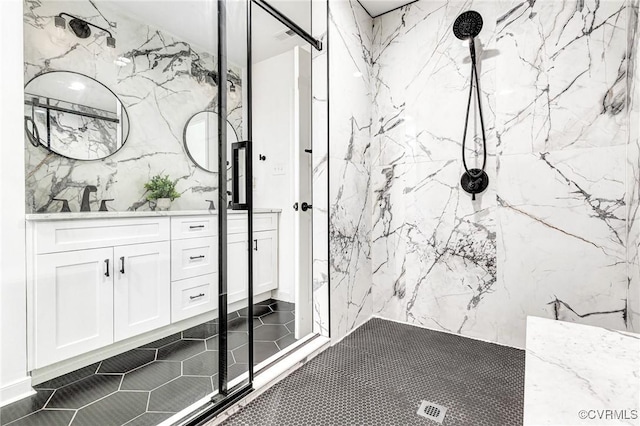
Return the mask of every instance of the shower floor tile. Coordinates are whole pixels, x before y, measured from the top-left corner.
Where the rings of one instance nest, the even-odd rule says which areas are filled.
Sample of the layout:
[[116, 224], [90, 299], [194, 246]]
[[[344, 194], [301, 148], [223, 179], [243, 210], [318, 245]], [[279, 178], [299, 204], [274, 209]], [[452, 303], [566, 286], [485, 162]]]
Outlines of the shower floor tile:
[[264, 393], [225, 422], [225, 426], [246, 425], [266, 426], [307, 425], [427, 425], [438, 424], [416, 414], [422, 399], [448, 408], [442, 425], [474, 425], [483, 426], [522, 425], [523, 414], [525, 352], [521, 350], [380, 319], [371, 319], [338, 344], [328, 349]]
[[[210, 393], [216, 388], [218, 382], [217, 361], [218, 324], [216, 319], [183, 331], [35, 386], [37, 394], [0, 408], [0, 426], [89, 426], [156, 425]], [[269, 299], [255, 305], [255, 310], [252, 325], [260, 341], [255, 349], [255, 364], [296, 341], [291, 324], [285, 326], [294, 316], [294, 304]], [[247, 371], [247, 309], [242, 309], [228, 314], [229, 324], [229, 339], [228, 374], [231, 379]]]

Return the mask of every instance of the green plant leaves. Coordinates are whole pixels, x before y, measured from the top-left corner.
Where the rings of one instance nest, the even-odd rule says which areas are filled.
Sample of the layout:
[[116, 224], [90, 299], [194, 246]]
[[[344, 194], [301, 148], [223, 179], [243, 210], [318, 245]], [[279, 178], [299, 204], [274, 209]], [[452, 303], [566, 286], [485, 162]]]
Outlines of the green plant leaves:
[[161, 198], [169, 198], [172, 200], [181, 196], [182, 195], [175, 190], [175, 182], [170, 179], [168, 175], [163, 176], [157, 175], [152, 177], [150, 181], [144, 184], [144, 188], [150, 193], [146, 196], [147, 200], [155, 200]]

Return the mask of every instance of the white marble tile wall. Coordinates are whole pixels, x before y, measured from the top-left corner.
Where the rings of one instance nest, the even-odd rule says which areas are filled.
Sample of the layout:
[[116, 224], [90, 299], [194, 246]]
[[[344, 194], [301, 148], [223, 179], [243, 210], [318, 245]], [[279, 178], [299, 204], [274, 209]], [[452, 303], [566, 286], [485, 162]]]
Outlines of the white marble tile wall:
[[640, 332], [640, 218], [639, 210], [640, 206], [640, 71], [640, 59], [638, 55], [638, 40], [640, 25], [638, 17], [640, 9], [640, 2], [636, 0], [630, 0], [629, 5], [627, 30], [628, 34], [628, 46], [629, 56], [627, 80], [629, 87], [629, 95], [628, 120], [629, 136], [627, 150], [627, 228], [628, 234], [627, 239], [628, 295], [628, 311], [631, 330], [637, 333]]
[[311, 32], [313, 36], [322, 41], [324, 50], [318, 51], [312, 48], [312, 65], [313, 85], [312, 90], [313, 96], [312, 103], [313, 125], [312, 143], [313, 149], [313, 289], [313, 331], [328, 337], [330, 333], [329, 324], [329, 293], [328, 289], [329, 277], [329, 251], [328, 228], [329, 200], [328, 195], [329, 187], [328, 170], [329, 166], [328, 155], [328, 96], [327, 12], [327, 2], [323, 0], [312, 0], [312, 25]]
[[[626, 181], [637, 188], [637, 179], [627, 177], [627, 28], [630, 17], [626, 1], [436, 1], [422, 0], [375, 19], [372, 64], [373, 103], [372, 156], [373, 226], [372, 230], [373, 312], [379, 315], [520, 347], [524, 346], [526, 315], [535, 315], [620, 329], [630, 328], [630, 306], [638, 285], [629, 284], [627, 269]], [[452, 34], [452, 25], [459, 12], [475, 9], [485, 18], [479, 48], [482, 102], [487, 130], [489, 189], [475, 202], [459, 188], [462, 127], [468, 92], [469, 67], [468, 48]], [[478, 138], [467, 150], [468, 161], [481, 150]], [[480, 130], [476, 120], [471, 129]]]
[[[214, 80], [216, 72], [215, 57], [152, 27], [118, 14], [110, 9], [103, 9], [99, 3], [88, 1], [57, 1], [25, 0], [25, 80], [50, 70], [68, 70], [82, 73], [100, 81], [117, 94], [127, 109], [130, 119], [131, 131], [125, 146], [113, 156], [97, 161], [76, 161], [63, 158], [26, 143], [26, 183], [27, 213], [60, 211], [61, 205], [51, 198], [69, 199], [72, 210], [78, 211], [83, 188], [87, 185], [96, 185], [99, 189], [92, 197], [91, 209], [97, 210], [99, 199], [114, 198], [110, 205], [112, 210], [148, 209], [142, 185], [157, 173], [167, 174], [177, 182], [177, 190], [183, 195], [171, 205], [174, 210], [207, 208], [206, 199], [217, 199], [217, 175], [200, 170], [187, 158], [183, 143], [183, 128], [189, 118], [198, 111], [215, 108], [218, 88]], [[56, 35], [52, 17], [64, 11], [101, 26], [109, 26], [117, 41], [117, 49], [108, 48], [103, 34], [95, 30], [87, 40], [78, 39], [67, 29], [63, 36]], [[240, 70], [231, 66], [229, 75], [238, 90], [229, 98], [229, 119], [241, 135], [242, 115]], [[132, 61], [125, 67], [115, 66], [114, 59], [121, 55]]]
[[371, 107], [370, 84], [372, 29], [370, 17], [356, 0], [329, 0], [328, 42], [329, 46], [329, 173], [330, 180], [329, 195], [329, 254], [331, 337], [335, 341], [370, 317], [372, 304], [371, 289], [371, 173], [370, 150], [372, 112]]

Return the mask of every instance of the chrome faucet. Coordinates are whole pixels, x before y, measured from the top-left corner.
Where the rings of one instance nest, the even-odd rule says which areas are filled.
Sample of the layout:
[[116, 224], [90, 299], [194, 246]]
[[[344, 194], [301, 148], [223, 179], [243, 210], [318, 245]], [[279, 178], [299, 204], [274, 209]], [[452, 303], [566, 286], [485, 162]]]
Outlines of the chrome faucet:
[[83, 212], [91, 212], [89, 198], [91, 192], [97, 192], [97, 187], [93, 185], [87, 185], [84, 189], [83, 194], [80, 211]]

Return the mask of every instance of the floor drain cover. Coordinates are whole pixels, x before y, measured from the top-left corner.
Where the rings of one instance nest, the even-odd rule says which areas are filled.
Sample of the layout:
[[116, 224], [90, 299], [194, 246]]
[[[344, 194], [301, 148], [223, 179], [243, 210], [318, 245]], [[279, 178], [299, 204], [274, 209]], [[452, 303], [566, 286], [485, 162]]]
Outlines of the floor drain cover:
[[438, 404], [431, 402], [423, 400], [417, 412], [417, 414], [421, 416], [434, 421], [441, 424], [443, 422], [447, 409], [447, 408]]

